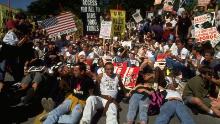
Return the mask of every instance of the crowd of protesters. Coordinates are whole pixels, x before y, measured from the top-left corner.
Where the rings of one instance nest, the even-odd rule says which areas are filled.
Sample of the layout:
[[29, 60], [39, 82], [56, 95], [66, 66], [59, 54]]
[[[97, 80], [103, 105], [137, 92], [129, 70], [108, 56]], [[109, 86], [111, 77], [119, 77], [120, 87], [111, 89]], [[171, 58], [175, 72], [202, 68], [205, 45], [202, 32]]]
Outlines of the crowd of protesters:
[[[2, 40], [2, 45], [0, 54], [0, 94], [9, 92], [10, 87], [14, 88], [16, 94], [20, 94], [19, 102], [11, 107], [28, 106], [33, 102], [40, 101], [45, 111], [43, 115], [37, 119], [44, 124], [65, 123], [77, 124], [75, 123], [87, 124], [91, 123], [93, 117], [97, 112], [101, 112], [106, 115], [106, 124], [117, 124], [121, 109], [120, 102], [121, 98], [125, 98], [129, 99], [129, 104], [126, 122], [130, 124], [134, 123], [137, 110], [139, 109], [140, 124], [146, 124], [148, 121], [148, 116], [155, 112], [157, 116], [155, 124], [161, 124], [168, 123], [174, 114], [178, 116], [181, 122], [185, 124], [193, 124], [195, 123], [186, 106], [190, 107], [195, 114], [199, 112], [211, 115], [211, 116], [220, 117], [220, 98], [218, 95], [220, 87], [220, 48], [218, 43], [213, 49], [210, 41], [198, 42], [193, 36], [193, 16], [203, 14], [207, 12], [211, 9], [215, 10], [215, 5], [210, 4], [207, 9], [200, 7], [198, 11], [192, 14], [183, 9], [176, 13], [169, 13], [163, 16], [156, 16], [151, 19], [147, 19], [142, 23], [138, 24], [126, 31], [124, 38], [118, 37], [104, 41], [95, 36], [76, 37], [74, 33], [50, 39], [44, 30], [38, 24], [32, 25], [23, 13], [16, 14], [15, 19], [8, 20], [6, 24], [7, 32]], [[129, 90], [124, 87], [121, 76], [114, 73], [114, 65], [111, 63], [121, 63], [126, 62], [129, 67], [141, 67], [139, 72], [135, 87]], [[152, 98], [152, 94], [160, 96], [161, 102], [158, 106], [152, 106], [152, 102], [156, 103]], [[7, 73], [11, 74], [14, 79], [13, 85], [5, 80]], [[161, 55], [164, 56], [162, 61], [166, 64], [157, 67], [155, 66]], [[121, 41], [132, 41], [131, 48], [127, 46], [122, 46]], [[38, 67], [38, 71], [31, 71], [32, 67]]]

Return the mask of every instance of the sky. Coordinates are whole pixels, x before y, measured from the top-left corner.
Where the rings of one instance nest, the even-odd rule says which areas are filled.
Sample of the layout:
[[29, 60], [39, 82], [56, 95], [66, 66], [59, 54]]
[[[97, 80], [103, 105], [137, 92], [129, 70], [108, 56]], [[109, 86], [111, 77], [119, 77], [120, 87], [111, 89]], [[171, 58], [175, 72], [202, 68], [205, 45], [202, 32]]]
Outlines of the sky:
[[[31, 2], [35, 0], [11, 0], [9, 1], [11, 1], [11, 7], [14, 8], [20, 8], [26, 10], [27, 10], [27, 6], [30, 5]], [[0, 3], [3, 4], [8, 5], [8, 2], [9, 0], [4, 0], [0, 0]]]

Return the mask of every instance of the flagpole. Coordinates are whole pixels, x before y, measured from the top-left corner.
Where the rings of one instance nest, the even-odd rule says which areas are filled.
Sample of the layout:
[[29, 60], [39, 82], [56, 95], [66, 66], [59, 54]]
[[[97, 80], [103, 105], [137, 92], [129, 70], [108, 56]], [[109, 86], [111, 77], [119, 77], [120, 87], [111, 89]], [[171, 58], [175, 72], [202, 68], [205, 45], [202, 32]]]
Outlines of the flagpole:
[[8, 0], [8, 17], [11, 13], [11, 0]]

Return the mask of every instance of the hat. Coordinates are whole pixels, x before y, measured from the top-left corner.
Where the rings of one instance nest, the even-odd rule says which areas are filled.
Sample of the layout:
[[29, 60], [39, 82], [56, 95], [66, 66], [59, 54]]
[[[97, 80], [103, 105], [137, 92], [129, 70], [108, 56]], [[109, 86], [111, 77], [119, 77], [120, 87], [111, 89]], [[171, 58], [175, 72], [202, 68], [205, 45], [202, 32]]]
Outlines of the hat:
[[16, 28], [16, 24], [15, 21], [11, 20], [8, 20], [6, 23], [6, 27], [7, 29], [11, 29]]

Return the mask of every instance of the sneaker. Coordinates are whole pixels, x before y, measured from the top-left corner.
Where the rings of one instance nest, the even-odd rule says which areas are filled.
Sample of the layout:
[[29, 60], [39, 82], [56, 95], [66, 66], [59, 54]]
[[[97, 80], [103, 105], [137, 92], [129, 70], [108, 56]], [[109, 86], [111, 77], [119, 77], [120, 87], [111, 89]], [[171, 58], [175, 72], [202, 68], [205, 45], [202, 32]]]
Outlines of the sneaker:
[[49, 110], [47, 100], [46, 98], [42, 98], [41, 100], [41, 104], [45, 111], [48, 112], [49, 112]]
[[52, 98], [48, 98], [47, 102], [48, 108], [49, 113], [51, 110], [53, 110], [53, 109], [55, 105], [55, 103]]

